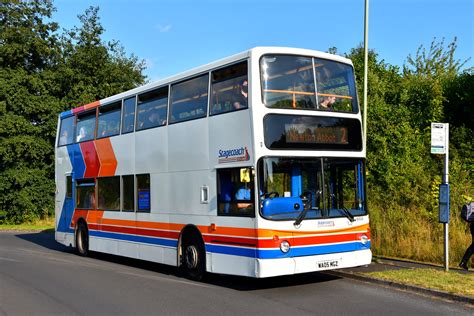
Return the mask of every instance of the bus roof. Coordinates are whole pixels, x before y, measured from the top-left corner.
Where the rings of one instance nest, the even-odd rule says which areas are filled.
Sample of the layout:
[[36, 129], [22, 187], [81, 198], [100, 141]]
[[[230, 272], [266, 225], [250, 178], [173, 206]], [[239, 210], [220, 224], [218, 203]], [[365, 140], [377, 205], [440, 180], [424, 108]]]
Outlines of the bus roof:
[[181, 81], [193, 76], [206, 72], [212, 69], [221, 67], [234, 62], [248, 58], [251, 56], [260, 56], [266, 54], [286, 54], [293, 55], [312, 56], [325, 59], [329, 59], [343, 63], [352, 65], [352, 61], [344, 57], [323, 52], [314, 50], [285, 47], [281, 47], [259, 46], [218, 60], [213, 62], [196, 67], [169, 77], [145, 84], [136, 88], [99, 100], [86, 105], [79, 106], [67, 111], [61, 113], [59, 117], [65, 117], [94, 108], [100, 105], [103, 105], [118, 101], [124, 98], [130, 97], [168, 84]]

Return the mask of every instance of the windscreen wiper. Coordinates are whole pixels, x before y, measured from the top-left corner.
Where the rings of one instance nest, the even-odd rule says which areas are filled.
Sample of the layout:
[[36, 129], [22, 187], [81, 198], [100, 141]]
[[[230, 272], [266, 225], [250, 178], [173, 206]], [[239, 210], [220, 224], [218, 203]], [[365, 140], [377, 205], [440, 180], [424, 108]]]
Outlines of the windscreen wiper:
[[304, 208], [303, 210], [297, 218], [294, 223], [294, 225], [297, 229], [306, 216], [309, 210], [312, 209], [312, 193], [308, 191], [306, 192], [304, 192], [301, 196]]
[[306, 216], [307, 213], [310, 208], [311, 207], [306, 207], [300, 214], [297, 218], [294, 223], [294, 226], [298, 228]]
[[341, 209], [348, 219], [352, 222], [356, 221], [355, 220], [354, 216], [353, 216], [347, 208], [343, 206]]

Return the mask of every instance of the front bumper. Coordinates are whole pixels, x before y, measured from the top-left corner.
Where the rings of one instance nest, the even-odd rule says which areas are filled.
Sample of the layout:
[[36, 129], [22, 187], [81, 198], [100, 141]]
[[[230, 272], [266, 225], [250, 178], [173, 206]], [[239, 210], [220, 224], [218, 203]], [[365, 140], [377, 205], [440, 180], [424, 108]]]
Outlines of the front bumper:
[[319, 255], [271, 259], [256, 259], [256, 277], [261, 278], [311, 272], [361, 266], [370, 264], [372, 259], [372, 254], [370, 249], [366, 249], [356, 251]]

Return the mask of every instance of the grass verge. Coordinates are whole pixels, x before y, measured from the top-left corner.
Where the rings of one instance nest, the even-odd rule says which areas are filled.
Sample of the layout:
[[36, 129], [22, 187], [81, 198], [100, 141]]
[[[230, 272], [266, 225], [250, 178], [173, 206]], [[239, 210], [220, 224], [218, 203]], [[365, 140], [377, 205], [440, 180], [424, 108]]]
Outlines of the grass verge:
[[54, 232], [54, 218], [50, 219], [44, 220], [40, 220], [35, 222], [19, 224], [18, 225], [12, 224], [4, 224], [0, 225], [0, 231], [43, 231], [51, 233]]
[[418, 286], [448, 292], [454, 294], [469, 296], [474, 296], [474, 274], [463, 274], [452, 271], [448, 272], [432, 269], [403, 269], [399, 270], [393, 270], [377, 272], [373, 272], [363, 273], [365, 275], [376, 278], [399, 283]]

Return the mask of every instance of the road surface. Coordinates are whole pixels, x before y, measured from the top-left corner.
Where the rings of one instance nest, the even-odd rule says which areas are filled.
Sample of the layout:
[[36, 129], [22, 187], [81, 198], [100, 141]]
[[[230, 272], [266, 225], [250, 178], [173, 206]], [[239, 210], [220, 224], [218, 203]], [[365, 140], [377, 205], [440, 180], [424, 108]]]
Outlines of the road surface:
[[89, 258], [78, 257], [71, 249], [54, 242], [54, 234], [0, 232], [0, 314], [9, 315], [53, 314], [70, 315], [140, 315], [158, 314], [175, 315], [191, 314], [196, 315], [310, 315], [318, 314], [341, 315], [473, 315], [472, 306], [435, 299], [349, 279], [340, 278], [320, 273], [315, 273], [266, 279], [255, 279], [211, 274], [205, 282], [192, 282], [179, 276], [175, 268], [142, 261], [95, 253]]

